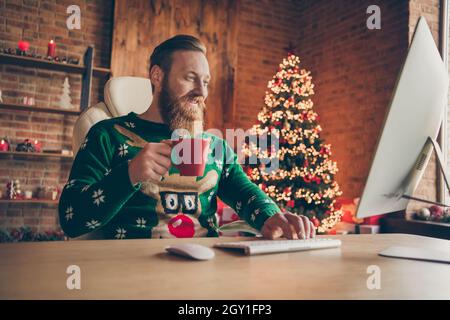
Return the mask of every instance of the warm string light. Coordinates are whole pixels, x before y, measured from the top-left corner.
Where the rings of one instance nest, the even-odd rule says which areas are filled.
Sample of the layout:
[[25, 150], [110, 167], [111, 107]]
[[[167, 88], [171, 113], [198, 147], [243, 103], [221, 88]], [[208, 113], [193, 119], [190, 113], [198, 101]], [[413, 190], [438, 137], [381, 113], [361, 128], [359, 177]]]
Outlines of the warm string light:
[[325, 233], [330, 230], [340, 221], [343, 214], [342, 210], [340, 209], [331, 212], [330, 216], [326, 217], [326, 218], [321, 220], [321, 224], [317, 227], [317, 231], [320, 233]]

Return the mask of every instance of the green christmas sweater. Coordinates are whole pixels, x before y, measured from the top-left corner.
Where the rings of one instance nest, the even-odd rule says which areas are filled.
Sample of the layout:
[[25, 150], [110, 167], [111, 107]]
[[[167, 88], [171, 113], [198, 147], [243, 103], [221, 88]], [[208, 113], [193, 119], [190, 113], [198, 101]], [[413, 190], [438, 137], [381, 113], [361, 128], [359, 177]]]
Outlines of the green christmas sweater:
[[197, 177], [180, 176], [179, 170], [173, 164], [160, 183], [144, 182], [132, 185], [128, 173], [128, 163], [143, 147], [148, 142], [157, 142], [171, 138], [171, 131], [167, 125], [144, 120], [132, 112], [125, 116], [101, 121], [92, 127], [76, 156], [70, 174], [69, 179], [62, 192], [58, 207], [60, 223], [65, 233], [72, 238], [95, 231], [101, 231], [102, 237], [108, 239], [157, 238], [218, 236], [218, 225], [216, 215], [217, 197], [234, 209], [239, 216], [255, 229], [260, 230], [266, 219], [280, 211], [277, 205], [247, 177], [238, 161], [237, 156], [223, 139], [205, 132], [202, 138], [210, 138], [210, 145], [207, 164], [203, 176]]

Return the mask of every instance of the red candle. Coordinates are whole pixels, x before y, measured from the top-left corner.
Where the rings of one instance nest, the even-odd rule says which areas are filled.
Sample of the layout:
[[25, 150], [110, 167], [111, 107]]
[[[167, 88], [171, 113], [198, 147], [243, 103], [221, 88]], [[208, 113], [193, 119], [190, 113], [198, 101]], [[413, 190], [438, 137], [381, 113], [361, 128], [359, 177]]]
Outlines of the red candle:
[[53, 40], [49, 40], [51, 41], [48, 44], [48, 49], [47, 56], [54, 57], [55, 57], [55, 54], [56, 44]]
[[20, 51], [25, 52], [29, 49], [29, 42], [21, 40], [21, 41], [18, 42], [18, 47]]
[[39, 140], [35, 140], [34, 143], [34, 145], [36, 152], [41, 152], [42, 146], [40, 142], [37, 141]]
[[3, 139], [1, 140], [0, 141], [0, 151], [8, 151], [9, 147], [8, 143]]

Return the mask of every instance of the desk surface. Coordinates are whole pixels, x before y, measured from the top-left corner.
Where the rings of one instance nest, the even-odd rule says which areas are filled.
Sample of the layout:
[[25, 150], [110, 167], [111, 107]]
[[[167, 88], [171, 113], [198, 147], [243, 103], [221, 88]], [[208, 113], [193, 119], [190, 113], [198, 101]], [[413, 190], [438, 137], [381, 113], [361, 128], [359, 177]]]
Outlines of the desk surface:
[[[210, 246], [219, 241], [235, 241], [237, 238], [208, 238], [194, 239], [81, 241], [0, 244], [0, 299], [298, 299], [450, 299], [450, 265], [438, 263], [378, 257], [378, 252], [391, 245], [411, 246], [450, 251], [450, 241], [410, 235], [392, 234], [376, 235], [356, 235], [338, 236], [343, 242], [341, 248], [248, 257], [217, 249], [215, 259], [207, 261], [193, 261], [165, 254], [164, 246], [180, 241], [194, 242]], [[67, 275], [66, 270], [69, 265], [78, 265], [81, 269], [81, 290], [67, 290], [66, 285]], [[369, 276], [366, 269], [371, 265], [378, 265], [381, 271], [381, 289], [369, 290], [366, 283]]]

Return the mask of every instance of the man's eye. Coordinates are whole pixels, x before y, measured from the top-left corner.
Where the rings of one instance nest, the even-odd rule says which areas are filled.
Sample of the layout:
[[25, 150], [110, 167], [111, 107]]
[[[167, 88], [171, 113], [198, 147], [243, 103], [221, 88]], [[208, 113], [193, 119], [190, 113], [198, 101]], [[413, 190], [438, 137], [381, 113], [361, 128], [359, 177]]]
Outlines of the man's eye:
[[196, 79], [193, 77], [187, 77], [187, 80], [189, 81], [193, 81]]

